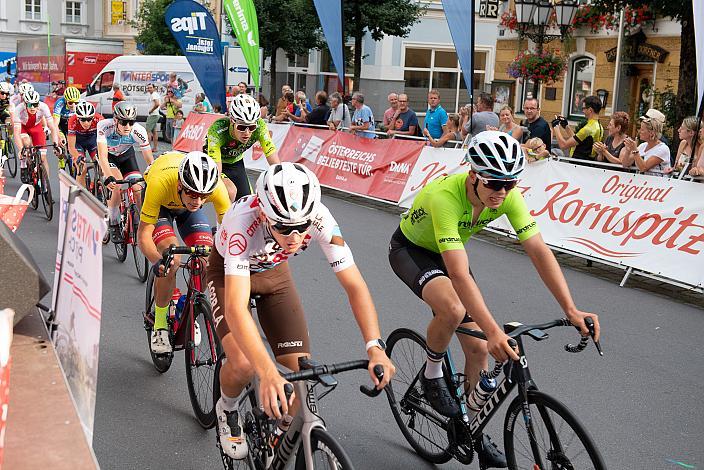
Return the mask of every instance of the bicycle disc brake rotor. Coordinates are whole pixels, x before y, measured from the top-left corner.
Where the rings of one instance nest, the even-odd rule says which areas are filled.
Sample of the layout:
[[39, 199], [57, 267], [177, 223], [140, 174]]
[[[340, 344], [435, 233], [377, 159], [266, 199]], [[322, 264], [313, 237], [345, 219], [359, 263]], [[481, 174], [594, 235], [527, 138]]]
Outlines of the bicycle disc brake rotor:
[[468, 425], [466, 425], [459, 419], [451, 419], [448, 423], [447, 433], [448, 439], [451, 444], [449, 451], [457, 461], [465, 465], [469, 465], [473, 460], [474, 454], [473, 443]]

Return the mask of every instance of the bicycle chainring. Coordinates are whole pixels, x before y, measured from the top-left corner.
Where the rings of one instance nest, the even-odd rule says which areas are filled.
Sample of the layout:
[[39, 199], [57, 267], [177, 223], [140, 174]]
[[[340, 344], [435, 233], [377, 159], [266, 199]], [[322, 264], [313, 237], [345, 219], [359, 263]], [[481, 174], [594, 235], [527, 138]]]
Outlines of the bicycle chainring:
[[474, 449], [470, 431], [468, 425], [461, 421], [461, 418], [450, 419], [448, 423], [447, 433], [450, 444], [449, 453], [458, 461], [464, 465], [468, 465], [472, 463], [474, 455]]

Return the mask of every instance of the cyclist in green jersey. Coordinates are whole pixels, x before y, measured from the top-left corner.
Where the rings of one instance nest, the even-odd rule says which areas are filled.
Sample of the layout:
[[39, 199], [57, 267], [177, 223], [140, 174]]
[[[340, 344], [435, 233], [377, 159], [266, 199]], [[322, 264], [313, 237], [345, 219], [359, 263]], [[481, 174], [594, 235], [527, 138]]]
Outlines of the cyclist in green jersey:
[[221, 171], [231, 202], [252, 193], [250, 183], [247, 177], [243, 159], [243, 153], [258, 141], [267, 160], [270, 165], [279, 163], [279, 159], [265, 122], [260, 116], [260, 105], [252, 96], [245, 94], [239, 94], [233, 100], [229, 108], [229, 118], [222, 118], [215, 121], [208, 130], [204, 150], [210, 157], [214, 159]]
[[[500, 216], [505, 214], [543, 281], [556, 299], [568, 318], [585, 335], [589, 334], [583, 318], [593, 317], [598, 339], [599, 332], [598, 316], [576, 308], [561, 270], [552, 252], [543, 240], [518, 188], [518, 177], [525, 167], [525, 156], [517, 140], [500, 131], [485, 131], [472, 138], [465, 160], [472, 167], [468, 173], [446, 176], [427, 185], [415, 198], [412, 206], [404, 215], [399, 227], [392, 237], [389, 248], [389, 261], [395, 273], [419, 297], [430, 306], [434, 314], [427, 331], [428, 358], [421, 383], [426, 398], [439, 413], [449, 417], [459, 416], [460, 411], [443, 378], [442, 362], [455, 329], [459, 326], [481, 330], [487, 335], [487, 342], [465, 335], [458, 335], [465, 357], [466, 391], [471, 393], [479, 379], [479, 372], [488, 367], [488, 353], [498, 361], [519, 358], [508, 342], [508, 337], [497, 323], [484, 301], [471, 272], [464, 244], [472, 235]], [[481, 463], [486, 467], [506, 468], [506, 458], [485, 434], [475, 443]]]

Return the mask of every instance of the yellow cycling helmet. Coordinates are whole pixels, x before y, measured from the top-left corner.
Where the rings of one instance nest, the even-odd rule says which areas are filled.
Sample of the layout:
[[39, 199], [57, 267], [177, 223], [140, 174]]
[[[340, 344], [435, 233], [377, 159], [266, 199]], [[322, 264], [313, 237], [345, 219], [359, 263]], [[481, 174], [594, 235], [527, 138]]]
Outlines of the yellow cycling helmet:
[[67, 102], [78, 102], [80, 99], [80, 92], [78, 88], [71, 86], [66, 88], [64, 92], [64, 97]]

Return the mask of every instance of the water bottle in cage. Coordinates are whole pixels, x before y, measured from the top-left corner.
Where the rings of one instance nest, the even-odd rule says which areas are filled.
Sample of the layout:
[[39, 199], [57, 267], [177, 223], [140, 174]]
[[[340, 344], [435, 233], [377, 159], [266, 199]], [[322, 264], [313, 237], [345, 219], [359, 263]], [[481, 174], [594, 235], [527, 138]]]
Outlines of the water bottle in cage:
[[467, 397], [467, 401], [468, 413], [473, 417], [479, 412], [496, 388], [497, 384], [495, 379], [487, 378], [484, 371], [480, 375], [480, 379], [471, 393]]

